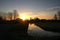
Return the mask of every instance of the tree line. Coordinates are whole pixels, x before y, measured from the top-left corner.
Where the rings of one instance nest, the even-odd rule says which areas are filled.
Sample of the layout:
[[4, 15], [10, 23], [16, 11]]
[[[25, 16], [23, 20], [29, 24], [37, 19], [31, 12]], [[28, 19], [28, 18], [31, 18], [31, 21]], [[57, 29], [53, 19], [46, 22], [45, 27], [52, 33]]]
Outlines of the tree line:
[[60, 20], [60, 11], [58, 11], [57, 14], [54, 15], [54, 20]]
[[0, 18], [2, 18], [4, 20], [14, 20], [18, 18], [18, 16], [19, 16], [17, 11], [15, 10], [13, 10], [13, 12], [4, 13], [6, 12], [0, 12]]

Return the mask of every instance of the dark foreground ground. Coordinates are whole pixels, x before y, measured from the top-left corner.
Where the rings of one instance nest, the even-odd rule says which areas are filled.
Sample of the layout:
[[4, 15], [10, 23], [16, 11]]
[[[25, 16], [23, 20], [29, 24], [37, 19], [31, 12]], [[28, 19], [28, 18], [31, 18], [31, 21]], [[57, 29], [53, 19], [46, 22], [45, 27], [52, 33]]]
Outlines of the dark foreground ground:
[[23, 34], [24, 35], [20, 35], [20, 33], [16, 32], [1, 32], [0, 35], [0, 40], [60, 40], [60, 37], [56, 36], [52, 37], [34, 37]]
[[[33, 37], [28, 35], [27, 33], [29, 21], [24, 21], [24, 22], [20, 20], [8, 21], [1, 21], [0, 19], [0, 40], [60, 40], [60, 37], [59, 36], [49, 37]], [[42, 23], [35, 22], [37, 26], [37, 23], [42, 25]], [[43, 22], [43, 23], [47, 24], [44, 22]]]

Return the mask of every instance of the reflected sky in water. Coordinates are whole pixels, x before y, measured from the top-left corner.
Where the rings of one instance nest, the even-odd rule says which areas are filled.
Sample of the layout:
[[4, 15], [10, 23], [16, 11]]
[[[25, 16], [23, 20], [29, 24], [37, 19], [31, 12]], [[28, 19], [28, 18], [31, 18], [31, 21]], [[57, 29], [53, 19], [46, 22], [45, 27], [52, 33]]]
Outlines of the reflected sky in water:
[[48, 37], [55, 36], [59, 36], [60, 38], [60, 33], [52, 32], [43, 30], [43, 29], [39, 27], [34, 24], [29, 24], [28, 33], [28, 35], [34, 36], [35, 38], [35, 36], [40, 37]]
[[43, 29], [39, 27], [34, 24], [29, 24], [29, 26], [28, 30], [43, 30]]

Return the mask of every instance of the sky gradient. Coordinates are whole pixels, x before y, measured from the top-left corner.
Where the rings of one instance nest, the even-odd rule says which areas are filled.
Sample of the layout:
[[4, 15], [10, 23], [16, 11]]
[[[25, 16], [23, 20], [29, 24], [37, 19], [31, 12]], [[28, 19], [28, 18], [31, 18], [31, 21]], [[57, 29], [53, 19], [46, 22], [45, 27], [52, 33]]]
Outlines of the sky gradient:
[[[42, 17], [44, 19], [43, 17], [49, 16], [49, 17], [54, 15], [56, 12], [60, 10], [60, 0], [0, 0], [0, 12], [13, 12], [11, 11], [16, 10], [21, 13], [22, 11], [26, 12], [24, 11], [29, 12], [33, 12], [30, 14], [29, 15], [35, 16], [33, 15], [37, 16]], [[40, 15], [41, 15], [42, 16], [40, 16]]]

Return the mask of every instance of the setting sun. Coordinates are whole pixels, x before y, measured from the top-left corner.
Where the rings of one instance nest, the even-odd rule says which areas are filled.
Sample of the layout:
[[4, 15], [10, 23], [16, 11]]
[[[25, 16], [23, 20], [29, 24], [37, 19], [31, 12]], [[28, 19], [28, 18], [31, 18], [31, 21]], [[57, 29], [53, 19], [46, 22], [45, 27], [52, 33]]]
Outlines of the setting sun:
[[23, 13], [22, 15], [21, 13], [19, 18], [23, 20], [29, 20], [30, 18], [27, 14]]
[[21, 19], [26, 20], [26, 16], [22, 16]]

